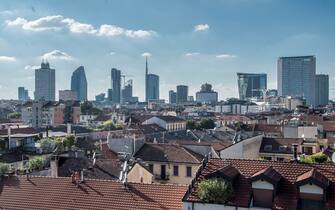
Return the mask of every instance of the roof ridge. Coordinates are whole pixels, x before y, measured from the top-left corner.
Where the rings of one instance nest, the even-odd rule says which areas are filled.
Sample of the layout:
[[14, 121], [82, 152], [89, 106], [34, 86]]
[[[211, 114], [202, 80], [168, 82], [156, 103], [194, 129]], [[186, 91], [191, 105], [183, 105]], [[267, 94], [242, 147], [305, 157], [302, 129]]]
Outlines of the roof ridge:
[[[193, 159], [195, 159], [197, 162], [201, 163], [201, 161], [199, 161], [193, 154], [191, 154], [191, 152], [188, 151], [188, 149], [184, 148], [184, 147], [180, 146], [182, 149], [185, 150], [188, 154], [191, 155]], [[192, 151], [193, 152], [193, 151]]]

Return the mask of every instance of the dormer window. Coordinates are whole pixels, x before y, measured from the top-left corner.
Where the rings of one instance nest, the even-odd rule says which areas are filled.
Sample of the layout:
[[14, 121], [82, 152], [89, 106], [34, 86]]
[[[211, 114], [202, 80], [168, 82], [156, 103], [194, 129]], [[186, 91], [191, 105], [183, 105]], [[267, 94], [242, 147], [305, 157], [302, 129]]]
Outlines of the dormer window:
[[286, 151], [287, 150], [287, 146], [285, 145], [280, 145], [279, 147], [279, 151], [282, 152]]
[[315, 169], [313, 167], [313, 169], [299, 176], [296, 181], [296, 184], [298, 188], [299, 194], [299, 209], [312, 209], [319, 210], [324, 209], [324, 201], [326, 197], [326, 191], [329, 185], [329, 181], [327, 177], [326, 177]]
[[270, 166], [254, 174], [250, 179], [252, 187], [253, 197], [253, 206], [257, 207], [272, 208], [272, 205], [274, 197], [276, 193], [276, 191], [277, 185], [281, 178], [281, 175], [271, 166]]

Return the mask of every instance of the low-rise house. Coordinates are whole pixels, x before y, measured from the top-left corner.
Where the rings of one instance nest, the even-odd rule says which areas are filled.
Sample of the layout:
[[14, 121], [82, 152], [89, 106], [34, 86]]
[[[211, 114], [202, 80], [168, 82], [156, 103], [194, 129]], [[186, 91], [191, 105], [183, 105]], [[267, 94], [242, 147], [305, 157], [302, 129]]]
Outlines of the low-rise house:
[[35, 143], [39, 135], [38, 131], [33, 128], [29, 127], [27, 128], [12, 128], [4, 129], [0, 130], [0, 153], [3, 152], [7, 152], [11, 150], [16, 150], [20, 149], [23, 151], [33, 151], [37, 148], [35, 148]]
[[[253, 210], [267, 209], [278, 210], [304, 210], [308, 209], [319, 210], [330, 210], [335, 209], [335, 177], [333, 172], [335, 169], [335, 164], [321, 164], [313, 165], [296, 163], [253, 160], [231, 159], [211, 159], [208, 161], [204, 161], [183, 199], [183, 210], [208, 210], [225, 209], [230, 210], [234, 209]], [[197, 188], [202, 181], [218, 178], [231, 186], [232, 191], [226, 191], [225, 202], [221, 203], [214, 202], [218, 198], [212, 198], [213, 202], [205, 201], [198, 193]]]
[[151, 209], [171, 209], [173, 210], [182, 209], [182, 198], [187, 188], [186, 186], [175, 185], [171, 185], [128, 183], [123, 184], [118, 181], [111, 180], [85, 179], [81, 179], [79, 173], [71, 177], [60, 177], [56, 178], [48, 177], [24, 176], [11, 176], [0, 179], [0, 209], [44, 209], [48, 210], [59, 209], [119, 209], [125, 210], [140, 209], [144, 210]]
[[186, 130], [186, 121], [180, 118], [173, 116], [154, 116], [150, 118], [141, 123], [144, 124], [156, 124], [165, 129], [168, 131], [177, 131]]
[[150, 172], [154, 174], [154, 182], [167, 183], [189, 184], [194, 176], [201, 162], [204, 157], [203, 156], [192, 151], [182, 147], [178, 145], [168, 144], [161, 144], [145, 143], [140, 150], [135, 153], [134, 158], [138, 159], [148, 166]]

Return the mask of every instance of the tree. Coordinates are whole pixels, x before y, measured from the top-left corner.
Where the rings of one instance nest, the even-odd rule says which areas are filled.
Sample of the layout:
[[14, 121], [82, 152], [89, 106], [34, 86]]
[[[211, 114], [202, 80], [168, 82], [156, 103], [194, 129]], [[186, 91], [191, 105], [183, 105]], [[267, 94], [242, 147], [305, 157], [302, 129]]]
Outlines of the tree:
[[10, 172], [10, 166], [9, 165], [4, 163], [0, 163], [0, 176], [1, 176]]
[[64, 147], [68, 147], [69, 148], [74, 145], [75, 141], [75, 136], [73, 135], [68, 135], [63, 139], [63, 143]]
[[215, 124], [214, 120], [210, 119], [202, 119], [200, 122], [200, 128], [205, 129], [211, 129], [215, 128]]
[[186, 124], [186, 128], [192, 130], [198, 129], [197, 128], [197, 123], [196, 122], [192, 120], [188, 120]]
[[29, 159], [28, 164], [28, 168], [31, 170], [42, 170], [45, 166], [47, 162], [45, 158], [41, 157], [36, 157], [32, 159]]
[[310, 164], [320, 163], [324, 163], [328, 161], [329, 160], [328, 156], [321, 152], [319, 153], [317, 153], [312, 155], [301, 157], [300, 162]]
[[21, 113], [17, 112], [13, 112], [11, 113], [10, 113], [6, 116], [10, 119], [17, 119], [21, 117]]
[[55, 141], [50, 138], [45, 138], [40, 140], [39, 139], [40, 146], [43, 150], [43, 152], [47, 152], [45, 153], [51, 152], [55, 149], [55, 145], [56, 145]]
[[221, 178], [215, 178], [206, 180], [200, 182], [197, 188], [197, 194], [201, 200], [205, 202], [214, 203], [224, 204], [225, 203], [232, 197], [233, 193], [233, 188], [230, 182], [228, 182]]

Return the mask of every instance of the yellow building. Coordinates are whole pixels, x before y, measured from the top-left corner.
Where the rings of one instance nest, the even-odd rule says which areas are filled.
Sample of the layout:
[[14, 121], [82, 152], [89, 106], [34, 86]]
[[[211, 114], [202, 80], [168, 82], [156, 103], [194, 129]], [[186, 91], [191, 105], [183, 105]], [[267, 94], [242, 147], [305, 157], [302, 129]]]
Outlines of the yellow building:
[[[153, 182], [165, 183], [186, 184], [190, 184], [198, 169], [204, 156], [193, 152], [183, 147], [178, 145], [168, 144], [152, 144], [147, 143], [133, 156], [137, 159], [140, 159], [145, 165], [148, 169], [153, 175]], [[133, 177], [136, 171], [134, 171], [132, 175]], [[139, 177], [141, 172], [137, 172]]]

